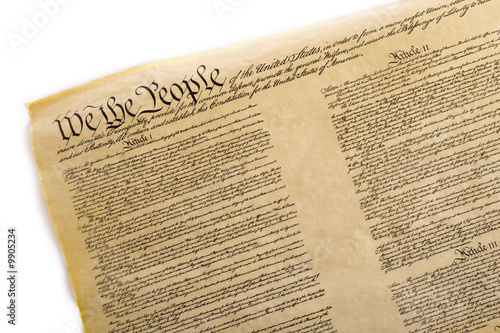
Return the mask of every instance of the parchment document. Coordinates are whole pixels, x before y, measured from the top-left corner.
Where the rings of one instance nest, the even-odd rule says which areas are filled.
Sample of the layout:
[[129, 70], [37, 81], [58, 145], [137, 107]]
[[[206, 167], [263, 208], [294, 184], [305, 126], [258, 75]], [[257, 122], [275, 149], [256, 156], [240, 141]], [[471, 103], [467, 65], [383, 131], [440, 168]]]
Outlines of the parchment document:
[[500, 332], [500, 0], [451, 0], [445, 1], [411, 1], [346, 20], [312, 27], [195, 56], [148, 64], [65, 91], [30, 104], [32, 141], [46, 200], [66, 261], [73, 289], [87, 333], [166, 332], [332, 333], [339, 332]]

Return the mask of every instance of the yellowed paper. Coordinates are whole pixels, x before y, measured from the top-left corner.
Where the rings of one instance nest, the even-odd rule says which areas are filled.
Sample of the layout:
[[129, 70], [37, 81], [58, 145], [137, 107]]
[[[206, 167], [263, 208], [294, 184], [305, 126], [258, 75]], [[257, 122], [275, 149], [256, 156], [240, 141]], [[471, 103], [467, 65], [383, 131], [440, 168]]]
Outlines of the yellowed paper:
[[83, 85], [30, 104], [32, 142], [47, 203], [65, 258], [86, 333], [165, 332], [493, 332], [500, 329], [500, 286], [499, 275], [500, 231], [499, 85], [500, 2], [496, 0], [455, 0], [451, 1], [411, 1], [354, 18], [308, 28], [199, 55], [145, 65]]

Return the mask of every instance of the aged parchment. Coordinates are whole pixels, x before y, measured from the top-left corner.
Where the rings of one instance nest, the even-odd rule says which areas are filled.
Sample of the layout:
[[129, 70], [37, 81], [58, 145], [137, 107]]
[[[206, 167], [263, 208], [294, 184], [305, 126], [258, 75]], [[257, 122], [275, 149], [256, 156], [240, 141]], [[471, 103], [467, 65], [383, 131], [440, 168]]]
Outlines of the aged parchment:
[[345, 20], [308, 28], [194, 56], [148, 64], [65, 91], [30, 104], [32, 142], [48, 207], [65, 257], [73, 288], [87, 333], [164, 332], [494, 332], [500, 324], [500, 233], [499, 82], [500, 2], [496, 0], [457, 0], [449, 1], [413, 1]]

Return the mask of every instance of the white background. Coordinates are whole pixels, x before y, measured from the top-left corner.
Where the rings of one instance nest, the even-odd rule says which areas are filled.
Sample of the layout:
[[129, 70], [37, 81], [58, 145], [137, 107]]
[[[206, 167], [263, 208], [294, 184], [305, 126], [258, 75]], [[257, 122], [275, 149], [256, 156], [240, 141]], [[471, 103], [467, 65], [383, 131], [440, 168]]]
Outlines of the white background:
[[[239, 42], [341, 18], [383, 6], [397, 7], [397, 0], [352, 0], [348, 1], [316, 0], [299, 1], [283, 0], [203, 0], [196, 1], [146, 0], [139, 1], [117, 0], [0, 0], [0, 145], [1, 149], [0, 178], [0, 332], [83, 333], [79, 312], [73, 296], [63, 258], [45, 203], [31, 146], [29, 129], [30, 121], [26, 103], [36, 100], [83, 83], [103, 77], [144, 63], [226, 47]], [[6, 235], [8, 226], [18, 227], [18, 317], [16, 326], [7, 325], [7, 258]]]

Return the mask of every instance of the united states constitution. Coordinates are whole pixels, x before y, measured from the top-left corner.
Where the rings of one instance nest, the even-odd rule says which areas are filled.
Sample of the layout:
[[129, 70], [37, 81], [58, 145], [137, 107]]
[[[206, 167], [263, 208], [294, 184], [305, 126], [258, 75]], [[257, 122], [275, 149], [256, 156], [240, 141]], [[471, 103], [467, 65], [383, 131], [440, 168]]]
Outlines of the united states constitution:
[[355, 17], [273, 36], [202, 54], [146, 64], [68, 90], [29, 104], [32, 143], [48, 208], [61, 246], [86, 333], [177, 332], [209, 333], [460, 332], [500, 332], [500, 0], [410, 0], [389, 11], [382, 9]]

